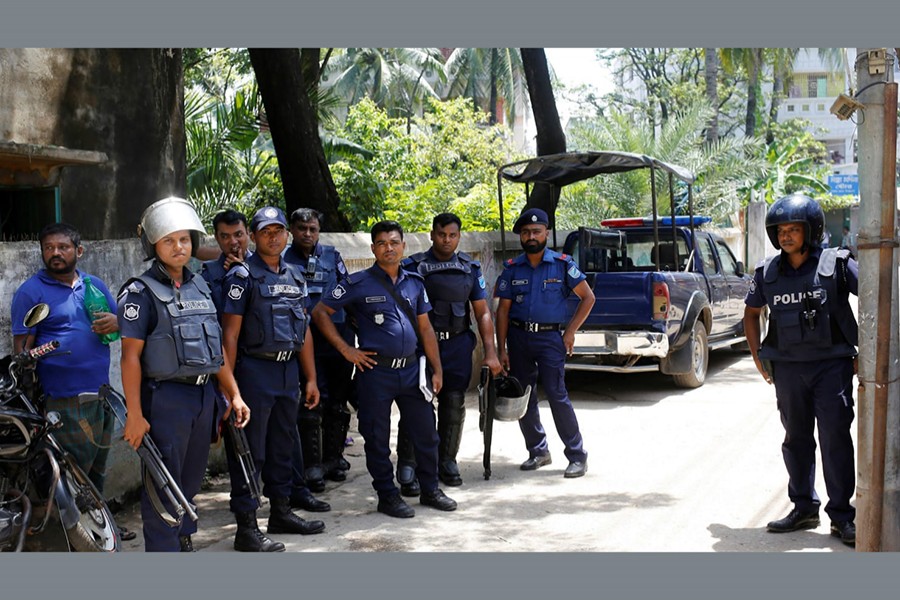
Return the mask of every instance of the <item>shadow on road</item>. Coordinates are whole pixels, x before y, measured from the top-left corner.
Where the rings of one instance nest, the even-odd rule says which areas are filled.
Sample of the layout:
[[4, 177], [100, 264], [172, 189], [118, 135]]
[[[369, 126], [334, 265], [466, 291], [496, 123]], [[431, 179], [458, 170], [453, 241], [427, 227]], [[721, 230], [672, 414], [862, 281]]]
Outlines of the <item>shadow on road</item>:
[[847, 546], [828, 533], [827, 524], [816, 530], [810, 530], [776, 534], [768, 532], [763, 528], [732, 528], [726, 525], [718, 523], [712, 523], [708, 528], [712, 536], [718, 540], [713, 545], [712, 549], [717, 552], [795, 552], [806, 551], [853, 552], [853, 548]]

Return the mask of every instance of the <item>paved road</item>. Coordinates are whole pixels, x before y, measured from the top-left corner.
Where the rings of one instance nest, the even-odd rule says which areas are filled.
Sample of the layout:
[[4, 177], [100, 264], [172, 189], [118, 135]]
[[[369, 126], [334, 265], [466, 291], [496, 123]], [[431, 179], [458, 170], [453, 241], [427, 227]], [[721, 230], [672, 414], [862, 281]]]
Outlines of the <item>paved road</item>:
[[[542, 419], [548, 428], [553, 464], [530, 474], [517, 469], [527, 456], [517, 425], [495, 422], [492, 455], [493, 476], [486, 482], [482, 476], [483, 443], [478, 428], [477, 396], [469, 393], [468, 416], [460, 457], [464, 485], [444, 490], [461, 505], [454, 514], [415, 505], [417, 513], [414, 519], [393, 519], [375, 512], [376, 500], [364, 464], [362, 440], [354, 430], [357, 444], [346, 450], [352, 466], [347, 482], [333, 483], [319, 496], [333, 504], [332, 512], [314, 516], [327, 522], [326, 533], [313, 536], [274, 535], [293, 552], [349, 551], [354, 552], [451, 552], [610, 551], [712, 552], [851, 551], [830, 535], [826, 516], [818, 530], [783, 534], [765, 533], [765, 522], [784, 515], [790, 508], [786, 495], [787, 480], [779, 449], [783, 434], [775, 407], [774, 390], [759, 377], [748, 354], [727, 351], [712, 354], [708, 383], [695, 391], [674, 388], [669, 378], [658, 374], [628, 375], [570, 373], [567, 378], [589, 454], [589, 473], [581, 479], [566, 480], [561, 476], [567, 463], [546, 403], [541, 404]], [[204, 551], [231, 551], [234, 523], [227, 509], [228, 481], [219, 478], [198, 499], [202, 525], [194, 546]], [[140, 532], [140, 518], [134, 506], [120, 513], [126, 526]], [[126, 550], [141, 551], [141, 537], [124, 545]], [[820, 474], [818, 489], [825, 494]]]

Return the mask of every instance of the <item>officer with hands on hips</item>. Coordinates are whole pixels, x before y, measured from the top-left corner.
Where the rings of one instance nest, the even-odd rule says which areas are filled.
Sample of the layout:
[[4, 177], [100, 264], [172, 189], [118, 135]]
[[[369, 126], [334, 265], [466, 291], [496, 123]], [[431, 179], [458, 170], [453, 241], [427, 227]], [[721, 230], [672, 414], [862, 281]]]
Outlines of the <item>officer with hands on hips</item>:
[[[432, 307], [429, 316], [438, 339], [443, 373], [443, 387], [438, 395], [439, 479], [448, 486], [460, 486], [462, 482], [456, 458], [460, 446], [465, 416], [465, 393], [472, 375], [472, 357], [476, 344], [475, 334], [471, 330], [471, 305], [484, 347], [484, 365], [488, 366], [495, 376], [502, 372], [495, 346], [493, 323], [487, 301], [486, 284], [482, 275], [480, 263], [464, 252], [457, 252], [460, 241], [461, 219], [453, 213], [441, 213], [434, 217], [430, 236], [432, 243], [430, 250], [415, 254], [403, 260], [402, 268], [422, 275]], [[397, 478], [401, 485], [401, 493], [406, 496], [419, 496], [418, 483], [415, 479], [415, 460], [412, 445], [403, 423], [400, 425], [397, 442], [398, 460]]]
[[[307, 292], [304, 277], [294, 266], [286, 263], [281, 255], [287, 244], [287, 222], [281, 209], [269, 206], [258, 210], [251, 220], [251, 236], [257, 251], [245, 261], [246, 270], [233, 270], [225, 279], [226, 299], [222, 318], [226, 355], [235, 365], [235, 379], [242, 385], [254, 418], [246, 432], [251, 452], [264, 484], [263, 493], [272, 501], [267, 533], [288, 533], [311, 534], [322, 532], [326, 526], [320, 521], [306, 521], [291, 512], [290, 497], [292, 486], [292, 449], [296, 434], [296, 422], [300, 399], [299, 381], [301, 368], [306, 379], [305, 396], [307, 407], [314, 407], [319, 399], [313, 356], [313, 346], [309, 333], [306, 311]], [[235, 550], [247, 552], [269, 552], [284, 551], [284, 545], [270, 539], [259, 530], [256, 516], [257, 502], [252, 498], [237, 460], [228, 452], [229, 468], [232, 483], [231, 506], [238, 526], [234, 543]]]
[[[854, 417], [852, 386], [858, 342], [857, 324], [848, 300], [850, 293], [858, 296], [858, 268], [848, 249], [821, 248], [825, 214], [818, 202], [802, 194], [793, 194], [776, 200], [766, 214], [766, 231], [773, 246], [782, 252], [758, 264], [745, 302], [744, 327], [748, 344], [758, 370], [767, 383], [774, 383], [778, 408], [785, 431], [782, 453], [789, 477], [788, 495], [794, 506], [788, 515], [767, 525], [768, 531], [779, 533], [819, 527], [820, 501], [815, 489], [816, 442], [814, 432], [817, 427], [828, 499], [825, 509], [831, 520], [831, 534], [851, 546], [855, 545], [855, 508], [849, 503], [855, 491], [855, 467], [851, 427]], [[769, 322], [765, 339], [760, 343], [760, 316], [765, 305], [769, 308]]]
[[[353, 365], [345, 361], [312, 322], [311, 326], [314, 343], [317, 378], [320, 395], [320, 405], [311, 411], [301, 406], [297, 421], [303, 452], [295, 451], [295, 469], [300, 471], [295, 476], [295, 480], [304, 480], [313, 491], [324, 489], [325, 480], [344, 481], [350, 465], [342, 456], [351, 417], [346, 405], [353, 391]], [[285, 261], [298, 266], [306, 278], [310, 313], [325, 292], [330, 292], [348, 273], [340, 253], [335, 247], [318, 242], [324, 217], [320, 212], [307, 208], [299, 208], [290, 215], [290, 229], [293, 241], [284, 254]], [[355, 337], [344, 311], [340, 309], [331, 318], [344, 340], [351, 346], [355, 344]], [[310, 509], [298, 496], [296, 506]]]
[[[166, 466], [190, 502], [199, 490], [206, 469], [212, 431], [215, 391], [209, 375], [215, 375], [222, 391], [230, 400], [228, 411], [235, 410], [238, 427], [244, 427], [249, 422], [250, 412], [242, 399], [223, 351], [222, 336], [210, 290], [202, 278], [192, 273], [186, 266], [198, 246], [203, 227], [192, 206], [183, 199], [171, 197], [155, 202], [143, 212], [140, 228], [141, 241], [148, 260], [154, 259], [149, 269], [124, 285], [119, 297], [117, 315], [122, 341], [121, 372], [128, 412], [123, 439], [136, 449], [141, 445], [144, 435], [151, 431]], [[170, 527], [155, 510], [145, 487], [142, 491], [141, 506], [146, 551], [193, 551], [191, 536], [197, 529], [196, 523], [185, 518], [179, 527]], [[171, 514], [175, 507], [166, 507]]]
[[[381, 221], [373, 226], [371, 233], [375, 263], [372, 267], [350, 275], [321, 300], [313, 310], [313, 320], [325, 337], [357, 370], [358, 410], [359, 430], [365, 441], [366, 463], [379, 499], [377, 510], [392, 517], [411, 518], [416, 512], [401, 497], [394, 483], [390, 446], [391, 408], [394, 401], [398, 404], [402, 420], [410, 435], [415, 451], [417, 474], [421, 487], [420, 504], [446, 511], [456, 510], [457, 504], [438, 488], [438, 439], [431, 400], [420, 387], [419, 359], [417, 355], [418, 336], [432, 370], [428, 394], [441, 392], [443, 379], [437, 339], [428, 317], [431, 308], [421, 275], [400, 269], [405, 245], [402, 227], [396, 221]], [[331, 319], [332, 314], [343, 307], [355, 317], [358, 327], [359, 348], [352, 347], [342, 338]]]
[[[565, 453], [569, 463], [563, 475], [567, 478], [581, 477], [587, 472], [587, 456], [575, 413], [565, 386], [565, 358], [572, 353], [575, 333], [587, 317], [594, 303], [594, 295], [584, 275], [570, 257], [546, 248], [549, 222], [546, 212], [540, 209], [526, 209], [514, 224], [513, 232], [518, 233], [525, 253], [506, 262], [497, 282], [496, 293], [499, 299], [496, 321], [497, 343], [500, 361], [506, 371], [519, 380], [523, 387], [533, 386], [527, 410], [519, 422], [530, 456], [521, 466], [521, 470], [534, 470], [551, 463], [546, 435], [540, 420], [536, 390], [536, 381], [539, 374], [559, 434], [565, 446]], [[571, 320], [566, 325], [566, 299], [572, 291], [581, 299]]]

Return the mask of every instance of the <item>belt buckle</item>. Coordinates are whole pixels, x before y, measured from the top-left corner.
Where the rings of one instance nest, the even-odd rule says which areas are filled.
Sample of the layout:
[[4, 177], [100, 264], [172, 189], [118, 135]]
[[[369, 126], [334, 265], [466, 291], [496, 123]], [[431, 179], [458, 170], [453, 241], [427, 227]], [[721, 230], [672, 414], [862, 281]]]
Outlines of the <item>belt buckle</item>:
[[209, 376], [209, 374], [200, 374], [202, 375], [198, 375], [194, 384], [198, 386], [205, 385], [208, 380]]
[[391, 368], [396, 369], [400, 369], [406, 367], [407, 357], [399, 358], [392, 359]]
[[539, 332], [539, 324], [534, 322], [527, 322], [525, 323], [526, 327], [526, 331], [534, 333]]
[[279, 362], [285, 362], [290, 359], [291, 351], [280, 351], [276, 353], [276, 361]]
[[448, 332], [440, 331], [442, 332], [437, 332], [437, 339], [440, 341], [445, 341], [449, 339], [450, 339], [450, 333]]

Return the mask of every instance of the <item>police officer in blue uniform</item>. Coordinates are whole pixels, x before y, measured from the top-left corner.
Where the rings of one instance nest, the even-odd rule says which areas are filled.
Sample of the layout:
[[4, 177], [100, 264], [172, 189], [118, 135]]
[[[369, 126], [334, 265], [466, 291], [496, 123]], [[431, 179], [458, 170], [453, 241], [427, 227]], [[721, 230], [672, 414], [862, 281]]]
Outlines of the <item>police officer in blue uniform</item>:
[[[313, 491], [324, 489], [326, 480], [343, 481], [350, 466], [342, 455], [351, 417], [347, 404], [352, 391], [353, 365], [344, 360], [313, 323], [311, 327], [314, 342], [317, 379], [320, 395], [320, 405], [311, 410], [301, 406], [298, 418], [298, 426], [303, 453], [295, 452], [295, 471], [305, 469], [302, 477]], [[285, 261], [298, 266], [306, 278], [310, 311], [325, 293], [335, 288], [348, 274], [339, 251], [332, 246], [319, 243], [323, 214], [308, 208], [299, 208], [290, 215], [290, 226], [293, 242], [284, 253]], [[345, 311], [339, 310], [331, 318], [344, 340], [350, 345], [354, 345], [354, 334], [345, 317]]]
[[[495, 376], [502, 372], [494, 343], [494, 328], [486, 298], [486, 286], [479, 262], [466, 253], [457, 251], [460, 242], [461, 220], [453, 213], [442, 213], [434, 217], [431, 232], [432, 247], [428, 250], [408, 257], [401, 263], [404, 269], [422, 275], [432, 307], [429, 317], [438, 339], [443, 373], [443, 387], [438, 395], [439, 479], [448, 486], [460, 486], [462, 481], [456, 458], [460, 446], [465, 416], [465, 393], [472, 376], [472, 358], [477, 340], [471, 329], [470, 302], [484, 347], [484, 364], [489, 367]], [[401, 494], [409, 496], [419, 496], [418, 483], [415, 479], [415, 460], [411, 442], [404, 423], [400, 424], [397, 441], [398, 459], [397, 479], [401, 486]]]
[[[211, 289], [220, 321], [226, 298], [225, 277], [235, 272], [240, 273], [241, 278], [246, 279], [250, 275], [244, 262], [253, 254], [249, 247], [250, 238], [247, 219], [243, 213], [231, 209], [227, 209], [216, 214], [213, 219], [214, 236], [221, 252], [217, 258], [205, 261], [201, 273]], [[302, 476], [295, 481], [291, 496], [291, 507], [299, 507], [314, 512], [328, 512], [331, 508], [328, 503], [314, 497]], [[295, 460], [302, 465], [302, 456]], [[230, 452], [230, 448], [226, 445], [226, 453]], [[296, 444], [299, 449], [299, 438]]]
[[[287, 244], [287, 222], [281, 209], [269, 206], [258, 210], [251, 221], [251, 236], [257, 251], [245, 261], [246, 270], [233, 270], [225, 279], [226, 300], [223, 312], [224, 345], [226, 354], [235, 363], [235, 378], [242, 386], [255, 419], [246, 430], [251, 452], [264, 484], [263, 492], [272, 502], [267, 533], [289, 533], [310, 534], [322, 532], [326, 526], [320, 521], [306, 521], [291, 512], [292, 470], [291, 452], [296, 433], [296, 423], [300, 394], [299, 384], [301, 368], [306, 381], [305, 397], [308, 407], [316, 406], [319, 399], [313, 356], [313, 347], [307, 325], [305, 279], [300, 271], [283, 260], [282, 253]], [[251, 496], [238, 463], [229, 455], [229, 468], [232, 484], [230, 508], [235, 514], [238, 527], [233, 548], [246, 552], [265, 552], [284, 551], [284, 545], [270, 539], [259, 530], [256, 517], [257, 503]]]
[[[788, 494], [794, 506], [788, 515], [767, 525], [768, 531], [779, 533], [819, 527], [820, 500], [814, 487], [816, 442], [814, 432], [817, 427], [828, 499], [825, 509], [831, 520], [831, 533], [850, 546], [855, 545], [855, 508], [849, 503], [855, 491], [854, 449], [850, 429], [854, 418], [852, 387], [858, 341], [857, 324], [848, 300], [850, 293], [858, 295], [858, 267], [847, 249], [820, 248], [824, 224], [824, 213], [816, 200], [801, 194], [794, 194], [779, 199], [770, 206], [766, 218], [766, 231], [773, 245], [782, 252], [758, 264], [745, 304], [744, 325], [748, 344], [758, 370], [768, 383], [774, 383], [778, 407], [786, 434], [781, 448], [789, 477]], [[769, 307], [769, 324], [766, 338], [760, 343], [760, 316], [764, 306]]]
[[[500, 363], [525, 386], [532, 386], [527, 412], [519, 422], [530, 457], [521, 465], [521, 470], [534, 470], [551, 463], [546, 435], [540, 420], [536, 390], [538, 374], [549, 402], [556, 428], [565, 446], [565, 453], [569, 463], [564, 473], [565, 478], [581, 477], [587, 472], [587, 456], [576, 417], [565, 386], [564, 369], [566, 355], [572, 353], [575, 333], [587, 317], [594, 303], [594, 295], [585, 278], [571, 258], [546, 248], [549, 222], [546, 212], [533, 208], [524, 211], [514, 225], [513, 233], [518, 233], [525, 253], [506, 262], [497, 282], [496, 293], [499, 298], [496, 326]], [[579, 304], [571, 320], [566, 325], [566, 300], [572, 291], [580, 298]]]
[[224, 306], [225, 300], [224, 280], [232, 268], [245, 269], [243, 262], [253, 253], [248, 249], [250, 240], [247, 219], [244, 213], [229, 209], [218, 213], [213, 218], [214, 237], [221, 251], [220, 257], [203, 262], [201, 274], [210, 287], [221, 321], [221, 311]]
[[[215, 375], [222, 391], [230, 400], [229, 410], [236, 410], [238, 427], [249, 423], [249, 410], [242, 400], [223, 349], [222, 336], [210, 290], [202, 278], [194, 275], [186, 266], [198, 246], [203, 227], [192, 206], [181, 198], [166, 198], [149, 206], [141, 217], [141, 240], [148, 259], [153, 259], [150, 268], [140, 276], [126, 282], [118, 301], [117, 317], [122, 338], [122, 379], [128, 411], [123, 438], [136, 449], [141, 445], [144, 435], [151, 431], [166, 466], [190, 502], [199, 490], [206, 468], [212, 431], [215, 394], [210, 375]], [[141, 508], [146, 551], [193, 551], [191, 536], [197, 529], [196, 523], [185, 518], [180, 526], [170, 527], [156, 510], [145, 487], [142, 491]], [[163, 507], [173, 514], [175, 507]]]
[[[325, 337], [357, 371], [359, 430], [365, 440], [366, 463], [378, 496], [378, 511], [396, 518], [412, 518], [416, 512], [401, 497], [394, 483], [390, 446], [391, 408], [395, 400], [413, 443], [417, 465], [416, 473], [421, 486], [420, 504], [446, 511], [456, 510], [457, 504], [438, 488], [438, 438], [430, 395], [441, 392], [443, 376], [437, 340], [427, 314], [431, 309], [421, 275], [400, 269], [405, 245], [402, 227], [396, 221], [381, 221], [373, 226], [371, 233], [375, 263], [372, 267], [350, 275], [321, 300], [313, 310], [313, 320]], [[330, 317], [342, 307], [355, 317], [358, 327], [359, 348], [352, 347], [342, 338]], [[420, 368], [417, 346], [419, 338], [431, 370], [430, 378]]]

